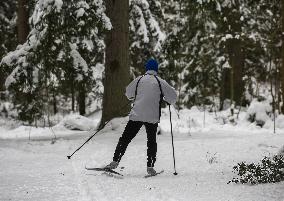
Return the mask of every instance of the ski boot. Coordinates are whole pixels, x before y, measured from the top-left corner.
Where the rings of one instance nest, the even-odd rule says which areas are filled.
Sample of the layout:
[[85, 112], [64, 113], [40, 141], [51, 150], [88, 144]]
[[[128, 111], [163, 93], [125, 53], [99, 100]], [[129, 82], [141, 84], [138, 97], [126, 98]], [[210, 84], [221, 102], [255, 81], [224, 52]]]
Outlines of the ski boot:
[[112, 162], [103, 168], [108, 169], [116, 169], [117, 168], [119, 163], [115, 161], [112, 161]]
[[153, 176], [157, 174], [156, 169], [155, 171], [154, 167], [147, 167], [147, 171], [148, 175], [149, 175]]

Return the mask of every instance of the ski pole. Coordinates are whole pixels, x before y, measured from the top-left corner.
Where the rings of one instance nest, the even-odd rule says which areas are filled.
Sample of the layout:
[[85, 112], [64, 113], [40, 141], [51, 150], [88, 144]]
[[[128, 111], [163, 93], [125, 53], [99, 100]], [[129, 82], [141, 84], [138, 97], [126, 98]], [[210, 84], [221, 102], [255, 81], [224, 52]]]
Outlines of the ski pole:
[[[71, 157], [78, 151], [88, 142], [100, 131], [111, 121], [111, 119], [109, 120], [100, 128], [92, 135], [78, 148], [70, 155], [66, 157], [69, 159], [71, 159]], [[131, 103], [129, 101], [128, 103], [119, 109], [118, 112], [119, 112]]]
[[172, 119], [171, 114], [170, 103], [169, 106], [170, 118], [171, 130], [171, 134], [172, 144], [173, 156], [174, 166], [174, 170], [175, 172], [172, 174], [177, 175], [178, 173], [176, 171], [175, 157], [174, 145], [173, 138], [173, 134], [172, 123]]
[[78, 148], [70, 155], [66, 157], [69, 159], [71, 159], [71, 157], [78, 151], [89, 141], [100, 131], [101, 131], [108, 122], [100, 129], [99, 129], [91, 136]]

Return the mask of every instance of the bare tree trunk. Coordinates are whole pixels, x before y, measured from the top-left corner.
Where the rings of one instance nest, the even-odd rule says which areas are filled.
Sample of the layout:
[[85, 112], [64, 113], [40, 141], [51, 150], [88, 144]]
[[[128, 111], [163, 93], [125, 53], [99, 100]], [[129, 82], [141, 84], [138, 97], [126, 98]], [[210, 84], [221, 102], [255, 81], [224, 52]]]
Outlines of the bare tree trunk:
[[4, 71], [2, 67], [0, 70], [0, 99], [4, 97], [1, 96], [3, 96], [1, 92], [4, 91], [5, 91], [5, 84], [6, 76]]
[[26, 40], [29, 33], [29, 24], [28, 20], [29, 16], [28, 7], [28, 0], [18, 0], [18, 5], [17, 22], [18, 40], [20, 44], [23, 44]]
[[242, 104], [242, 97], [244, 89], [243, 79], [242, 81], [244, 62], [244, 54], [242, 48], [242, 43], [241, 39], [235, 37], [242, 32], [241, 24], [240, 20], [239, 20], [241, 16], [239, 12], [240, 3], [239, 0], [234, 0], [234, 7], [226, 9], [224, 13], [228, 20], [227, 28], [230, 34], [234, 37], [227, 40], [226, 47], [229, 58], [230, 69], [224, 69], [223, 75], [224, 77], [223, 81], [223, 86], [221, 89], [221, 102], [228, 98], [235, 102], [235, 106]]
[[244, 58], [241, 47], [241, 41], [238, 39], [230, 39], [228, 42], [228, 49], [229, 57], [231, 68], [231, 81], [230, 85], [231, 97], [230, 95], [231, 100], [235, 101], [236, 105], [240, 105], [241, 103], [242, 96], [243, 92], [243, 83], [242, 79], [244, 62]]
[[72, 80], [71, 89], [71, 94], [72, 106], [71, 107], [73, 108], [71, 108], [74, 113], [75, 111], [75, 94], [74, 83]]
[[57, 111], [57, 106], [56, 95], [54, 91], [53, 94], [53, 107], [54, 115], [57, 114], [58, 110]]
[[231, 92], [230, 88], [231, 90], [230, 83], [230, 69], [228, 68], [224, 68], [222, 73], [222, 77], [220, 89], [220, 110], [223, 110], [224, 108], [224, 100], [226, 99], [230, 99], [231, 97]]
[[284, 114], [284, 0], [281, 0], [281, 4], [282, 8], [281, 12], [282, 20], [282, 37], [281, 35], [282, 41], [282, 50], [281, 54], [282, 60], [280, 71], [280, 78], [281, 86], [282, 98], [282, 102], [281, 113]]
[[[270, 91], [272, 98], [272, 109], [273, 115], [274, 129], [274, 133], [276, 133], [276, 123], [275, 125], [276, 116], [275, 111], [276, 113], [276, 108], [275, 99], [276, 91], [274, 90], [276, 88], [275, 82], [272, 82], [277, 78], [273, 75], [274, 73], [272, 67], [272, 54], [270, 53], [269, 70], [271, 73], [271, 75], [269, 75], [270, 87]], [[274, 87], [274, 89], [272, 88]], [[277, 69], [277, 66], [276, 67]], [[275, 73], [276, 75], [276, 72]]]
[[128, 103], [128, 101], [124, 94], [125, 94], [125, 88], [130, 80], [129, 53], [129, 0], [106, 0], [106, 12], [112, 23], [113, 29], [107, 33], [106, 38], [106, 49], [105, 72], [104, 86], [103, 105], [102, 118], [101, 122], [101, 126], [103, 126], [105, 122], [113, 118], [125, 115], [129, 111], [129, 107], [122, 110], [119, 109]]
[[78, 97], [79, 113], [81, 115], [85, 115], [86, 102], [85, 98], [86, 100], [86, 94], [85, 85], [83, 83], [79, 83], [78, 92]]

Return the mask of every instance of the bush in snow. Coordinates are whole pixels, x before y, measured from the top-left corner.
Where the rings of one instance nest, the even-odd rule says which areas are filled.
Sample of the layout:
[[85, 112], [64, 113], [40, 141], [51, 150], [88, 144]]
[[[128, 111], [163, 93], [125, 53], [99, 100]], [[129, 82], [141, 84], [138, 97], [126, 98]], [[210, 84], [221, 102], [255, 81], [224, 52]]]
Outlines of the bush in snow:
[[278, 128], [283, 129], [284, 129], [284, 115], [279, 115], [276, 120], [276, 124]]
[[1, 102], [0, 100], [0, 116], [6, 118], [10, 118], [10, 117], [14, 118], [17, 114], [17, 113], [14, 108], [14, 105], [12, 103], [6, 102]]
[[248, 109], [247, 114], [247, 120], [249, 120], [251, 122], [256, 122], [256, 125], [263, 127], [263, 126], [270, 117], [268, 116], [271, 114], [272, 110], [272, 108], [269, 103], [265, 101], [261, 102], [258, 101], [254, 99], [251, 103]]
[[89, 130], [97, 128], [96, 127], [96, 123], [93, 121], [83, 116], [76, 114], [71, 114], [64, 118], [57, 126], [59, 126], [61, 125], [68, 129], [73, 130], [89, 131]]
[[284, 146], [280, 149], [279, 154], [280, 156], [281, 154], [284, 158]]
[[239, 178], [233, 178], [229, 183], [233, 182], [234, 183], [240, 183], [244, 184], [246, 183], [254, 185], [254, 184], [269, 183], [273, 183], [277, 182], [284, 181], [284, 156], [279, 154], [272, 157], [273, 158], [265, 157], [262, 159], [260, 164], [256, 164], [254, 163], [248, 164], [245, 162], [238, 163], [238, 165], [233, 167], [234, 171], [239, 175]]

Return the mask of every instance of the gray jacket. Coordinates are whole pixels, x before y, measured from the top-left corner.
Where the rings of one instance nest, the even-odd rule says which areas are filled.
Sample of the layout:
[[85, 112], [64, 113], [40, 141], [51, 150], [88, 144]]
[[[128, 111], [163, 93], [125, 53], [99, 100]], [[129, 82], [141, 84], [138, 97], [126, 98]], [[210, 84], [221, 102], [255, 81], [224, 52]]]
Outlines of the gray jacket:
[[[126, 95], [129, 100], [133, 100], [135, 97], [135, 92], [137, 83], [140, 78], [137, 90], [137, 95], [135, 100], [134, 105], [130, 113], [129, 119], [135, 121], [139, 121], [151, 123], [155, 123], [159, 122], [159, 108], [160, 94], [160, 90], [158, 82], [154, 76], [157, 75], [157, 72], [151, 70], [146, 72], [146, 73], [143, 77], [141, 76], [138, 77], [129, 84], [126, 89]], [[170, 104], [174, 104], [177, 98], [177, 94], [174, 88], [169, 85], [166, 81], [162, 79], [157, 76], [161, 84], [162, 91], [164, 95], [164, 100]]]

